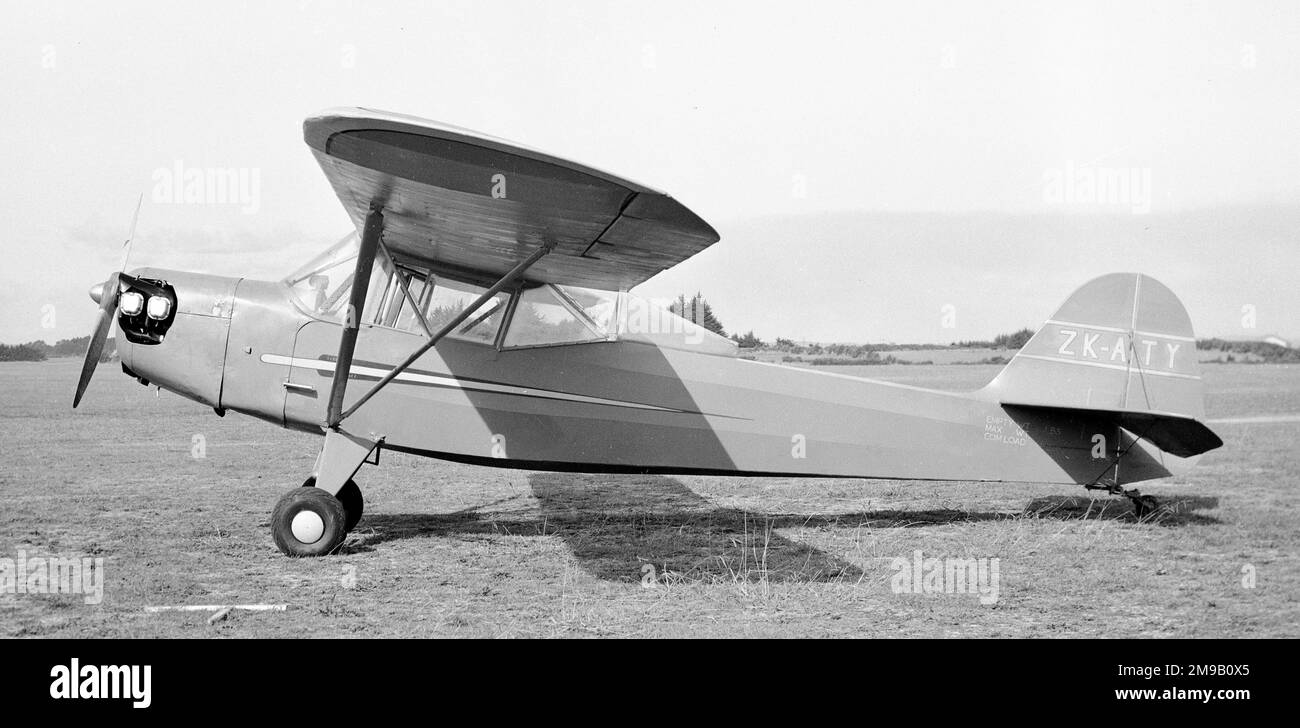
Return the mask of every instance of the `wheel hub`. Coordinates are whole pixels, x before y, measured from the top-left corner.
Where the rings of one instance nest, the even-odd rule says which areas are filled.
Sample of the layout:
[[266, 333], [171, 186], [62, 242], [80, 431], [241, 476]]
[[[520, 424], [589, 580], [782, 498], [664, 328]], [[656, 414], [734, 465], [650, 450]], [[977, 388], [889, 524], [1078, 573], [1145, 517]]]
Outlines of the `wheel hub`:
[[325, 530], [325, 524], [320, 515], [310, 510], [303, 510], [296, 514], [291, 521], [291, 531], [295, 539], [304, 544], [313, 544], [321, 539]]

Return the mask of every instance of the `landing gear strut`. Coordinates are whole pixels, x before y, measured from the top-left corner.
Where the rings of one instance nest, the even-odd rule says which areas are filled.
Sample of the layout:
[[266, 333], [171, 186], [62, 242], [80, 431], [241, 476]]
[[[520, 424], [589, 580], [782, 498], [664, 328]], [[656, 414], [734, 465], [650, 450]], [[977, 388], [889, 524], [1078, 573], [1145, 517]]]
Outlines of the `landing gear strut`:
[[1141, 494], [1137, 489], [1125, 489], [1119, 485], [1114, 483], [1105, 485], [1086, 485], [1085, 488], [1089, 490], [1102, 490], [1114, 495], [1121, 495], [1129, 498], [1133, 504], [1135, 517], [1142, 519], [1159, 509], [1159, 502], [1154, 496]]
[[[357, 484], [350, 478], [343, 487], [335, 496], [340, 501], [346, 514], [345, 531], [351, 532], [362, 517], [364, 506], [363, 496]], [[315, 477], [310, 477], [303, 483], [303, 487], [314, 487], [316, 483]]]

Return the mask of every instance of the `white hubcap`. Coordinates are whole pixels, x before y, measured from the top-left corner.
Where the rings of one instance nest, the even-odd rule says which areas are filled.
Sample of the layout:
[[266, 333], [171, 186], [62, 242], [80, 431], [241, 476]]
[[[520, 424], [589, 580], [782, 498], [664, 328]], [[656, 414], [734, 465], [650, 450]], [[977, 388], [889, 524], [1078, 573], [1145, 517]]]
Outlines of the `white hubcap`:
[[296, 540], [304, 544], [312, 544], [320, 540], [323, 535], [325, 528], [324, 522], [320, 515], [310, 510], [302, 510], [294, 516], [291, 523], [291, 531]]

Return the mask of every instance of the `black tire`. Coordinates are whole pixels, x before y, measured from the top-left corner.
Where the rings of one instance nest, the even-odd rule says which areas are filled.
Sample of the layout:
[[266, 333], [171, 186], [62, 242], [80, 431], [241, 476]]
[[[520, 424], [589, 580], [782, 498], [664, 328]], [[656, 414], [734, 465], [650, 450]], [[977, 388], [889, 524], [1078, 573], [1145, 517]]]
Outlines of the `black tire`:
[[1134, 514], [1136, 518], [1143, 519], [1155, 512], [1159, 509], [1159, 502], [1155, 497], [1148, 495], [1143, 495], [1134, 499]]
[[[322, 556], [333, 552], [343, 541], [346, 535], [346, 513], [340, 501], [332, 495], [316, 487], [299, 487], [285, 494], [277, 503], [271, 517], [271, 531], [276, 545], [282, 553], [294, 557]], [[304, 512], [310, 512], [318, 516], [323, 527], [318, 539], [307, 543], [295, 536], [293, 528], [294, 519]]]
[[[343, 506], [346, 515], [345, 530], [350, 533], [355, 527], [363, 515], [364, 505], [363, 496], [357, 484], [352, 480], [348, 480], [336, 496]], [[313, 476], [304, 482], [303, 487], [314, 487], [316, 482]]]
[[364, 503], [361, 491], [354, 481], [349, 480], [336, 496], [343, 506], [346, 515], [345, 524], [345, 530], [350, 533], [358, 523], [363, 515]]

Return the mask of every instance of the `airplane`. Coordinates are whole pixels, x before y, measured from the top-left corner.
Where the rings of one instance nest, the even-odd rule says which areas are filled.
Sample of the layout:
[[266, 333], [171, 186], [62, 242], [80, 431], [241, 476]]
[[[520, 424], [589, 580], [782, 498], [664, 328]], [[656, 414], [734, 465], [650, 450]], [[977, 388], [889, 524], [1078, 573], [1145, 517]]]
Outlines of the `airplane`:
[[100, 308], [72, 405], [80, 403], [113, 323], [123, 373], [226, 413], [232, 411], [324, 437], [313, 471], [277, 501], [270, 520], [273, 542], [288, 557], [333, 554], [362, 517], [363, 498], [354, 476], [386, 450], [486, 466], [556, 471], [1050, 483], [1079, 486], [1129, 498], [1139, 519], [1159, 505], [1127, 484], [1180, 474], [1223, 441], [1207, 427], [1191, 321], [1176, 295], [1152, 277], [1137, 273], [1106, 274], [1079, 287], [989, 384], [974, 392], [940, 391], [746, 359], [734, 342], [643, 300], [628, 289], [712, 246], [720, 237], [706, 222], [666, 193], [599, 170], [465, 129], [394, 113], [347, 107], [327, 110], [304, 121], [304, 138], [356, 229], [279, 282], [145, 267], [113, 273], [90, 293]]

